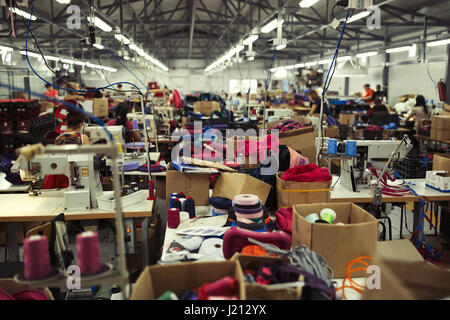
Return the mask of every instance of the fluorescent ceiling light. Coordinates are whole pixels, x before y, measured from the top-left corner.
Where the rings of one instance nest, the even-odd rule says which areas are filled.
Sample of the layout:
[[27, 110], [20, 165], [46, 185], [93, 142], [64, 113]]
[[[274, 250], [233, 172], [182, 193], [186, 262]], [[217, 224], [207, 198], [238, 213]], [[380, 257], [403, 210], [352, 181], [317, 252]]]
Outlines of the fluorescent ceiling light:
[[450, 43], [450, 39], [443, 39], [445, 40], [440, 40], [436, 41], [428, 42], [426, 45], [430, 47], [441, 46], [445, 45], [449, 45]]
[[[261, 32], [264, 33], [268, 33], [272, 31], [277, 28], [278, 24], [278, 19], [274, 19], [263, 27], [261, 28]], [[284, 20], [282, 20], [282, 23], [284, 23]]]
[[[33, 52], [28, 51], [28, 56], [37, 58], [42, 57], [38, 54]], [[20, 54], [23, 55], [27, 55], [27, 52], [25, 51], [20, 51]]]
[[284, 69], [289, 70], [295, 69], [295, 65], [291, 65], [284, 67]]
[[255, 59], [255, 57], [253, 56], [251, 56], [249, 57], [248, 58], [249, 61], [254, 61]]
[[318, 64], [317, 61], [315, 62], [309, 62], [304, 65], [307, 67], [309, 67], [314, 66]]
[[0, 44], [0, 51], [13, 51], [13, 48], [8, 47], [4, 46], [1, 46]]
[[276, 49], [276, 50], [280, 51], [278, 50], [284, 50], [282, 49], [286, 48], [286, 44], [281, 44], [277, 46]]
[[96, 44], [93, 44], [94, 47], [101, 50], [105, 48], [103, 45], [95, 43]]
[[132, 42], [129, 46], [130, 50], [135, 51], [137, 50], [137, 46], [133, 43]]
[[350, 56], [341, 56], [343, 57], [338, 57], [337, 60], [339, 62], [343, 62], [351, 60], [353, 58]]
[[319, 64], [323, 65], [324, 64], [331, 64], [333, 60], [331, 59], [324, 59], [326, 60], [321, 60], [320, 59]]
[[375, 56], [379, 53], [377, 52], [374, 51], [370, 52], [356, 54], [357, 59], [358, 58], [363, 58], [373, 56]]
[[[102, 30], [106, 32], [108, 32], [112, 31], [112, 27], [99, 18], [97, 17], [95, 17], [94, 20], [94, 25], [101, 29]], [[91, 21], [90, 17], [87, 17], [88, 21], [91, 22], [90, 19]]]
[[308, 8], [312, 6], [318, 2], [320, 0], [302, 0], [299, 4], [300, 7], [304, 8]]
[[72, 64], [75, 62], [73, 60], [69, 59], [61, 59], [61, 62], [67, 64]]
[[387, 48], [386, 53], [396, 53], [410, 51], [412, 47], [410, 46], [402, 46], [404, 47], [392, 48], [388, 49]]
[[362, 19], [370, 15], [372, 13], [369, 11], [364, 11], [362, 12], [361, 12], [355, 15], [348, 19], [347, 23], [351, 23], [358, 20]]
[[59, 61], [60, 59], [60, 58], [53, 56], [46, 56], [48, 55], [44, 56], [46, 60], [55, 61]]
[[84, 66], [87, 64], [85, 62], [79, 61], [74, 61], [75, 66], [76, 65]]
[[129, 56], [124, 56], [124, 60], [128, 61], [130, 58]]
[[[10, 7], [10, 11], [12, 11], [12, 12], [25, 18], [26, 19], [30, 19], [30, 14], [20, 9], [16, 8], [12, 8], [12, 10]], [[36, 20], [38, 19], [34, 16], [31, 16], [31, 20]]]
[[71, 0], [56, 0], [58, 3], [63, 4], [69, 4]]
[[298, 63], [300, 64], [296, 64], [295, 67], [296, 68], [302, 68], [306, 65], [303, 63]]
[[130, 42], [130, 40], [121, 34], [115, 34], [114, 36], [116, 40], [118, 40], [120, 42], [124, 41], [123, 42], [124, 45], [128, 45]]
[[260, 37], [257, 35], [250, 35], [248, 38], [243, 41], [244, 46], [245, 45], [249, 45], [258, 39]]

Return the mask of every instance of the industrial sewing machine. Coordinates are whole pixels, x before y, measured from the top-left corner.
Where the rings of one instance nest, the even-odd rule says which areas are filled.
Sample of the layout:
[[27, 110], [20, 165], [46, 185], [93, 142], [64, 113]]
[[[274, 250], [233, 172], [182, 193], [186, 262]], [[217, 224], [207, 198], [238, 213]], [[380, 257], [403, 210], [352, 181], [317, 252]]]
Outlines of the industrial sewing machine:
[[[83, 129], [83, 133], [87, 135], [91, 142], [94, 140], [103, 140], [109, 141], [109, 137], [104, 128], [100, 126], [84, 126]], [[108, 126], [108, 130], [112, 135], [113, 136], [115, 141], [120, 144], [123, 145], [125, 144], [124, 133], [125, 135], [125, 129], [122, 125], [118, 125], [116, 126]]]
[[127, 115], [127, 116], [130, 121], [137, 120], [140, 129], [138, 129], [143, 131], [143, 127], [144, 119], [148, 120], [147, 121], [147, 130], [148, 138], [153, 139], [155, 139], [157, 135], [157, 129], [156, 120], [154, 115], [150, 114], [143, 115], [138, 113], [135, 113], [131, 114], [131, 113]]
[[392, 161], [398, 161], [403, 160], [412, 149], [413, 147], [407, 135], [402, 141], [392, 140], [356, 140], [357, 146], [355, 157], [347, 156], [342, 156], [340, 162], [341, 166], [340, 183], [346, 188], [355, 192], [360, 189], [369, 187], [373, 178], [375, 179], [370, 169], [372, 167], [379, 170], [383, 170], [391, 155], [395, 152], [392, 158]]
[[280, 120], [290, 118], [294, 115], [293, 110], [286, 108], [280, 109], [282, 108], [273, 108], [271, 109], [266, 109], [265, 112], [264, 118], [269, 122], [277, 121]]
[[[21, 179], [24, 181], [34, 181], [43, 180], [46, 175], [64, 175], [68, 177], [69, 187], [62, 190], [65, 202], [64, 206], [65, 210], [72, 210], [98, 208], [98, 204], [97, 199], [103, 195], [103, 190], [99, 175], [101, 164], [99, 157], [93, 154], [43, 154], [37, 155], [28, 160], [21, 154], [11, 168], [11, 172], [20, 172]], [[47, 192], [41, 190], [40, 193]], [[35, 190], [33, 194], [38, 194]]]

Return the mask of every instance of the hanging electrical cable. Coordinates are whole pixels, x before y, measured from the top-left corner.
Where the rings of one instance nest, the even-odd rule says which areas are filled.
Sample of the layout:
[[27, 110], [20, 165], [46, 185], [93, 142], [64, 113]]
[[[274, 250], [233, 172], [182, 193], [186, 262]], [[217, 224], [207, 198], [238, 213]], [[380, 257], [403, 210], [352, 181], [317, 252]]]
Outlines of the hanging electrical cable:
[[143, 94], [139, 88], [134, 84], [130, 82], [120, 82], [114, 83], [111, 85], [106, 86], [99, 88], [98, 88], [91, 90], [79, 90], [64, 88], [56, 85], [48, 81], [38, 74], [33, 67], [29, 59], [28, 50], [28, 46], [29, 34], [31, 29], [31, 25], [32, 15], [34, 11], [34, 7], [33, 2], [32, 0], [29, 0], [30, 8], [30, 16], [27, 29], [25, 47], [26, 59], [29, 66], [32, 71], [39, 79], [57, 89], [64, 90], [70, 92], [84, 92], [82, 93], [90, 92], [94, 92], [109, 88], [110, 87], [119, 84], [128, 84], [136, 88], [141, 95], [143, 95]]

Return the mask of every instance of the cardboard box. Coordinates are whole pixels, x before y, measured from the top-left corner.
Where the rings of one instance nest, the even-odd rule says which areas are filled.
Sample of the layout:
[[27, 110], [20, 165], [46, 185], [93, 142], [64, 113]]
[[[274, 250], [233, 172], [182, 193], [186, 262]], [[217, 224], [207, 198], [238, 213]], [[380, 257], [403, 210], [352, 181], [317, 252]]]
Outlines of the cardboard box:
[[316, 163], [316, 157], [315, 136], [314, 129], [312, 126], [299, 129], [283, 132], [279, 134], [279, 140], [281, 145], [286, 145], [290, 147], [304, 156], [307, 157], [310, 163]]
[[437, 139], [437, 128], [432, 127], [430, 133], [430, 138], [433, 139]]
[[432, 128], [435, 128], [439, 130], [449, 130], [450, 126], [450, 116], [442, 115], [436, 115], [432, 117]]
[[[20, 291], [33, 289], [26, 285], [17, 283], [14, 279], [10, 278], [3, 278], [5, 279], [0, 279], [0, 288], [6, 292], [10, 294], [13, 294]], [[50, 290], [47, 287], [42, 289], [37, 289], [43, 291], [47, 296], [49, 300], [54, 300], [54, 298]]]
[[212, 195], [214, 197], [222, 197], [227, 198], [232, 200], [236, 195], [243, 194], [253, 194], [258, 196], [261, 200], [264, 205], [266, 202], [272, 186], [264, 182], [249, 175], [240, 173], [221, 173], [215, 185]]
[[436, 129], [436, 140], [450, 140], [450, 130], [440, 129]]
[[449, 171], [427, 171], [426, 174], [426, 181], [425, 183], [426, 185], [438, 190], [443, 191], [449, 192], [450, 190], [450, 177], [447, 176], [448, 172]]
[[194, 103], [194, 112], [203, 114], [206, 116], [211, 116], [212, 112], [215, 111], [219, 111], [221, 110], [220, 105], [220, 103], [216, 101], [199, 101]]
[[[352, 203], [319, 203], [313, 204], [297, 205], [293, 206], [293, 247], [300, 245], [305, 245], [318, 254], [324, 257], [329, 265], [334, 271], [334, 278], [344, 278], [346, 275], [346, 267], [349, 262], [361, 256], [370, 256], [375, 258], [377, 253], [378, 227], [378, 222], [372, 215], [358, 206]], [[337, 216], [333, 225], [321, 224], [313, 224], [307, 221], [304, 217], [312, 213], [320, 214], [320, 211], [325, 208], [331, 208], [336, 212]], [[352, 277], [364, 276], [365, 272], [355, 272]], [[334, 223], [344, 223], [344, 226], [339, 226]]]
[[[235, 136], [231, 138], [227, 137], [226, 142], [226, 152], [224, 155], [225, 158], [233, 147], [233, 154], [237, 154], [238, 147], [243, 148], [246, 142], [250, 142], [249, 151], [257, 151], [259, 143], [263, 138], [259, 137], [239, 136]], [[257, 168], [259, 165], [259, 155], [256, 153], [252, 155], [245, 155], [243, 163], [241, 163], [243, 168], [250, 169]]]
[[[299, 300], [302, 292], [302, 287], [286, 289], [271, 289], [267, 286], [254, 283], [248, 283], [244, 282], [246, 300]], [[249, 256], [241, 254], [236, 254], [230, 259], [238, 261], [242, 271], [249, 270], [257, 270], [261, 264], [272, 263], [279, 261], [290, 263], [287, 258], [280, 258], [265, 256]], [[303, 281], [303, 277], [302, 275], [298, 281]]]
[[201, 262], [196, 262], [180, 263], [168, 265], [161, 265], [146, 267], [137, 280], [131, 296], [131, 300], [152, 300], [156, 299], [169, 290], [178, 295], [187, 290], [196, 289], [206, 283], [211, 283], [227, 276], [232, 277], [238, 281], [239, 285], [239, 296], [241, 300], [245, 300], [245, 289], [243, 283], [243, 273], [238, 262], [234, 260], [229, 261]]
[[192, 196], [197, 206], [209, 206], [209, 173], [182, 173], [175, 169], [173, 169], [170, 164], [167, 169], [166, 176], [166, 201], [169, 205], [170, 197], [170, 193], [176, 193], [183, 192], [187, 196]]
[[409, 262], [399, 261], [395, 259], [375, 259], [374, 264], [379, 266], [381, 278], [380, 283], [380, 289], [364, 290], [361, 300], [431, 300], [444, 299], [450, 297], [450, 271], [438, 267], [424, 260], [420, 261]]
[[449, 174], [450, 170], [450, 154], [443, 154], [435, 153], [433, 156], [433, 165], [432, 170], [435, 171], [441, 171], [439, 170], [447, 171]]
[[325, 131], [325, 136], [331, 138], [339, 139], [339, 127], [337, 126], [328, 126], [328, 127]]
[[330, 201], [330, 193], [332, 181], [326, 182], [300, 182], [286, 181], [281, 179], [282, 173], [278, 173], [276, 178], [277, 198], [278, 207], [285, 208], [289, 208], [296, 204], [315, 203], [325, 203]]
[[93, 115], [97, 117], [107, 117], [108, 115], [108, 99], [106, 98], [94, 98], [93, 101]]
[[340, 115], [339, 113], [339, 123], [342, 125], [348, 125], [352, 126], [354, 124], [355, 120], [355, 115], [353, 114], [345, 114], [341, 113]]

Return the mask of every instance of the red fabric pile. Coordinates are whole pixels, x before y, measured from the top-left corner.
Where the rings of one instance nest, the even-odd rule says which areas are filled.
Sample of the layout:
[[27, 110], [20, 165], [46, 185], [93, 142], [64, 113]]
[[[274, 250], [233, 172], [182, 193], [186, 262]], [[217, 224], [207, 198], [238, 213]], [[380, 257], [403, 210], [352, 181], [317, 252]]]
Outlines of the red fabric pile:
[[293, 217], [292, 208], [280, 208], [275, 212], [276, 218], [276, 224], [277, 228], [281, 230], [290, 234], [292, 234], [292, 229]]
[[282, 175], [281, 179], [286, 181], [303, 182], [327, 182], [332, 180], [332, 177], [329, 172], [328, 168], [321, 168], [314, 164], [308, 164], [306, 165], [300, 165], [292, 168], [288, 170]]

